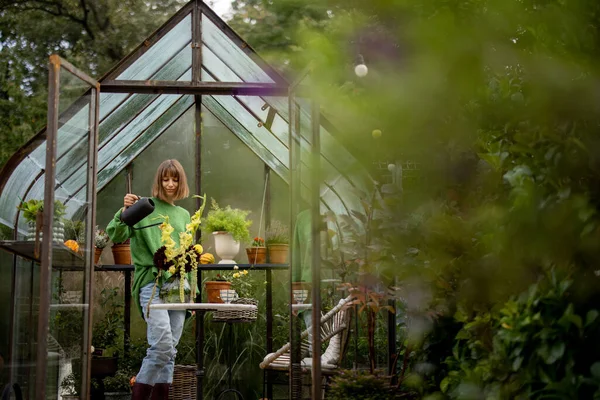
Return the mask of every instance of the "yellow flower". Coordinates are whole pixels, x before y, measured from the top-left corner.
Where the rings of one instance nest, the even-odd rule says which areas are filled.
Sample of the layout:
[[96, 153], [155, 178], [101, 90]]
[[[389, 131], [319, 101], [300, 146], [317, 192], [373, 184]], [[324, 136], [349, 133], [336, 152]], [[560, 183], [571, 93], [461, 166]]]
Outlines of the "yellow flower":
[[188, 232], [180, 232], [179, 236], [180, 240], [180, 246], [184, 248], [188, 248], [193, 242], [193, 236]]
[[240, 277], [240, 273], [237, 272], [233, 274], [234, 279], [235, 278], [239, 278]]
[[177, 255], [177, 251], [172, 247], [166, 246], [167, 248], [165, 251], [165, 255], [168, 261], [169, 260], [174, 260], [174, 259]]
[[194, 249], [198, 254], [202, 254], [203, 252], [203, 248], [200, 244], [196, 244], [195, 246], [194, 244]]
[[233, 269], [236, 270], [238, 270], [240, 268], [236, 265], [234, 265]]
[[242, 273], [245, 275], [249, 274], [248, 273], [248, 270], [244, 270]]
[[197, 230], [200, 224], [200, 218], [193, 218], [196, 216], [192, 217], [192, 218], [190, 223], [186, 224], [186, 231], [193, 233], [195, 233]]
[[169, 273], [171, 274], [175, 274], [176, 270], [175, 266], [171, 266], [169, 269]]

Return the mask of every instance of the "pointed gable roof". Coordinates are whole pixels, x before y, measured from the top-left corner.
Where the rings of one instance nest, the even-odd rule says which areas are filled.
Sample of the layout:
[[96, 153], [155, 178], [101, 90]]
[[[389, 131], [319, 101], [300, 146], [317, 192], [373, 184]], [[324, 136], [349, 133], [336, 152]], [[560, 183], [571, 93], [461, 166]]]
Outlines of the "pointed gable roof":
[[[206, 82], [288, 83], [203, 2], [192, 0], [100, 79], [100, 83], [112, 81], [167, 81], [190, 82], [192, 78], [192, 48], [201, 44], [192, 43], [192, 12], [198, 3], [201, 11], [202, 62], [201, 81]], [[101, 87], [98, 159], [98, 191], [102, 190], [121, 171], [196, 103], [193, 95], [114, 93], [103, 93]], [[289, 156], [288, 141], [288, 98], [274, 96], [202, 95], [202, 105], [227, 127], [267, 165], [287, 182]], [[360, 210], [360, 200], [354, 193], [356, 188], [367, 193], [373, 184], [367, 173], [350, 153], [340, 145], [330, 131], [321, 125], [322, 165], [325, 181], [321, 190], [322, 207], [338, 213], [350, 214], [350, 210]], [[11, 158], [0, 175], [0, 222], [9, 226], [14, 226], [20, 199], [43, 198], [45, 154], [45, 128]], [[77, 135], [69, 134], [69, 130], [81, 125], [84, 109], [78, 111], [76, 101], [63, 120], [58, 132], [56, 179], [56, 198], [67, 203], [68, 218], [85, 202], [85, 165], [88, 157], [85, 147], [77, 144]], [[302, 143], [302, 160], [309, 160], [311, 123], [309, 106], [300, 102]], [[345, 174], [352, 170], [352, 180]]]

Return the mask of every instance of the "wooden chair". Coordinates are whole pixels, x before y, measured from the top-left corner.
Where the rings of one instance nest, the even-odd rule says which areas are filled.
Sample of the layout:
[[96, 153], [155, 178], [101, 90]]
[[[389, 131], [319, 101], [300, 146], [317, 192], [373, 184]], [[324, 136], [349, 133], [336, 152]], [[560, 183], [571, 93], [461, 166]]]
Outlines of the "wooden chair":
[[[321, 370], [324, 375], [333, 373], [337, 368], [346, 349], [352, 309], [350, 306], [354, 296], [351, 295], [344, 299], [340, 300], [338, 304], [328, 312], [321, 317], [321, 342], [325, 343], [329, 341], [328, 346], [321, 356]], [[266, 369], [282, 371], [288, 371], [290, 367], [290, 351], [291, 345], [289, 342], [273, 353], [268, 354], [260, 364], [260, 369]], [[310, 344], [308, 340], [310, 327], [301, 333], [301, 336], [303, 353], [308, 351]], [[301, 369], [309, 371], [312, 366], [312, 358], [306, 357], [301, 362]]]

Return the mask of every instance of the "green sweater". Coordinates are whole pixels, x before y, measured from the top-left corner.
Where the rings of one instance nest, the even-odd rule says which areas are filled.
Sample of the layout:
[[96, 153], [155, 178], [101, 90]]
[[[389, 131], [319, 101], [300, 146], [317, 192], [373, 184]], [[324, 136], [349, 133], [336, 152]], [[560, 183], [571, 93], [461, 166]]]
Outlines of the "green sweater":
[[312, 282], [311, 266], [312, 260], [312, 233], [311, 214], [310, 209], [300, 212], [297, 217], [293, 237], [293, 248], [292, 252], [293, 256], [293, 277], [294, 281]]
[[[153, 258], [156, 251], [163, 245], [161, 241], [161, 230], [156, 226], [138, 230], [134, 230], [120, 220], [121, 208], [107, 226], [107, 232], [111, 240], [116, 243], [120, 243], [130, 239], [132, 261], [135, 267], [132, 291], [133, 298], [142, 316], [144, 315], [141, 308], [139, 294], [142, 287], [154, 282], [158, 273], [158, 268], [154, 266]], [[169, 216], [169, 223], [173, 226], [174, 230], [172, 237], [179, 247], [179, 232], [184, 232], [186, 224], [190, 222], [190, 213], [182, 207], [172, 205], [157, 198], [152, 197], [155, 207], [153, 212], [135, 225], [135, 227], [142, 227], [164, 221], [159, 215]], [[169, 272], [163, 271], [163, 282], [168, 278]]]

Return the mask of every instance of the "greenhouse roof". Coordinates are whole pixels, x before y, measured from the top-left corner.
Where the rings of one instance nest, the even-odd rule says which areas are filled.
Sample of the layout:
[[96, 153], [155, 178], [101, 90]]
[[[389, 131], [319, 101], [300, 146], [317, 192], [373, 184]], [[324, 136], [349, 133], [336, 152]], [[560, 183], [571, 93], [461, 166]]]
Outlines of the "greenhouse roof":
[[[229, 83], [232, 88], [244, 86], [245, 90], [222, 95], [217, 91], [201, 96], [202, 105], [219, 120], [280, 177], [289, 183], [289, 107], [287, 94], [255, 95], [268, 85], [287, 88], [288, 83], [256, 54], [241, 38], [204, 3], [192, 0], [129, 55], [101, 79], [99, 117], [97, 191], [101, 190], [188, 110], [194, 106], [197, 97], [179, 89], [157, 91], [146, 81], [192, 83], [193, 48], [201, 48], [201, 80], [209, 89], [212, 82]], [[353, 156], [339, 144], [334, 135], [333, 128], [321, 118], [321, 164], [324, 180], [321, 189], [321, 208], [339, 214], [362, 209], [355, 188], [367, 193], [371, 187], [371, 179]], [[60, 116], [57, 141], [55, 197], [67, 204], [67, 218], [76, 212], [85, 201], [87, 144], [81, 143], [77, 130], [86, 124], [88, 109], [75, 104]], [[44, 197], [45, 128], [11, 158], [0, 175], [0, 222], [6, 225], [24, 227], [16, 207], [22, 199], [39, 199]], [[311, 122], [309, 101], [299, 100], [303, 160], [308, 160], [311, 146]], [[193, 41], [193, 9], [201, 10], [201, 46]], [[125, 83], [137, 83], [134, 94]], [[302, 178], [305, 187], [308, 179], [306, 174]], [[352, 170], [352, 181], [346, 174]], [[102, 91], [110, 86], [111, 92]]]

